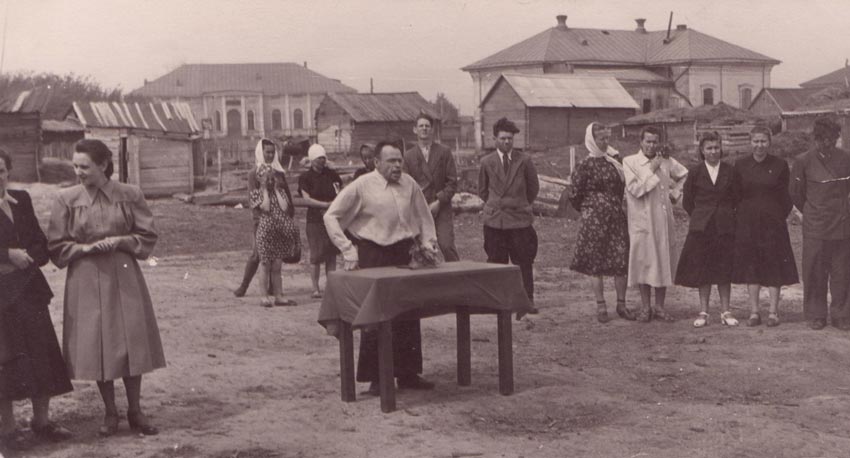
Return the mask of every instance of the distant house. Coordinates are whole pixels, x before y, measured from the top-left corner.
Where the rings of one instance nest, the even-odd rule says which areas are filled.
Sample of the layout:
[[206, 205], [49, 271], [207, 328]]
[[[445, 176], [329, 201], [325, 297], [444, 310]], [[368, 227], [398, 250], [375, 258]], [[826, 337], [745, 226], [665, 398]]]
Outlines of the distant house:
[[416, 141], [413, 129], [415, 119], [421, 111], [427, 113], [435, 119], [434, 134], [439, 139], [441, 134], [441, 127], [438, 114], [431, 103], [416, 92], [386, 93], [364, 94], [349, 93], [339, 94], [329, 94], [318, 107], [317, 116], [318, 141], [328, 152], [356, 152], [362, 143], [373, 143], [388, 138], [400, 140], [409, 145]]
[[[754, 94], [770, 85], [771, 69], [781, 61], [688, 28], [684, 23], [670, 30], [647, 31], [644, 19], [636, 19], [637, 27], [633, 30], [619, 30], [572, 28], [567, 25], [567, 15], [558, 15], [556, 26], [462, 68], [472, 76], [475, 102], [477, 108], [502, 73], [545, 74], [570, 73], [613, 76], [621, 83], [644, 112], [671, 107], [710, 105], [721, 102], [737, 107], [749, 107]], [[480, 119], [475, 120], [480, 139], [481, 126]]]
[[843, 87], [850, 87], [850, 66], [845, 65], [845, 66], [834, 71], [802, 83], [799, 85], [804, 88], [824, 89], [830, 87], [834, 87], [838, 86]]
[[760, 116], [772, 118], [780, 118], [782, 113], [794, 110], [806, 103], [807, 98], [821, 90], [818, 88], [764, 88], [758, 93], [753, 101], [748, 108], [749, 111]]
[[131, 95], [149, 97], [159, 100], [185, 102], [190, 106], [195, 118], [207, 127], [208, 135], [213, 138], [248, 138], [255, 140], [261, 137], [280, 139], [291, 137], [315, 138], [317, 132], [314, 123], [316, 110], [327, 94], [340, 93], [353, 93], [357, 90], [307, 68], [306, 63], [302, 66], [294, 63], [256, 63], [252, 64], [185, 64], [133, 91]]
[[85, 129], [85, 137], [101, 140], [112, 150], [116, 173], [120, 181], [138, 185], [147, 196], [165, 196], [180, 192], [191, 193], [194, 187], [195, 168], [204, 166], [193, 158], [196, 154], [194, 144], [199, 135], [200, 127], [187, 103], [170, 103], [76, 102], [68, 116], [78, 121]]
[[515, 122], [520, 131], [514, 138], [515, 148], [538, 150], [583, 142], [586, 127], [590, 122], [596, 121], [608, 124], [621, 121], [635, 114], [639, 107], [617, 80], [612, 77], [596, 76], [564, 75], [502, 74], [481, 102], [481, 124], [483, 128], [483, 145], [485, 149], [495, 148], [492, 127], [499, 118], [506, 117]]
[[845, 98], [843, 99], [833, 100], [825, 103], [811, 106], [804, 105], [792, 111], [784, 112], [782, 118], [783, 130], [802, 132], [811, 132], [815, 120], [820, 117], [827, 116], [836, 120], [842, 128], [841, 137], [842, 147], [846, 149], [850, 146], [850, 99]]
[[39, 181], [39, 172], [41, 136], [41, 113], [45, 109], [50, 98], [50, 92], [45, 86], [34, 89], [8, 94], [0, 100], [0, 147], [7, 151], [12, 157], [12, 169], [10, 175], [11, 181], [28, 182]]

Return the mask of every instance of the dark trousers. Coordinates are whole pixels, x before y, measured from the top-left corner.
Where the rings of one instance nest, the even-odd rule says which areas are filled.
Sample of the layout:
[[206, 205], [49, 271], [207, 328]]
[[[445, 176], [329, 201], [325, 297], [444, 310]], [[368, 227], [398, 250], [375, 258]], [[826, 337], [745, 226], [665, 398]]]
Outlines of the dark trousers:
[[506, 264], [510, 262], [520, 267], [524, 287], [529, 299], [533, 300], [534, 296], [533, 263], [536, 257], [538, 246], [538, 239], [535, 229], [531, 226], [515, 229], [497, 229], [485, 225], [483, 229], [484, 237], [484, 248], [488, 258], [486, 262]]
[[[394, 368], [395, 376], [401, 378], [422, 373], [423, 363], [421, 344], [420, 320], [405, 321], [393, 320], [392, 325], [392, 332]], [[359, 266], [363, 268], [404, 265], [411, 261], [410, 250], [413, 244], [412, 240], [407, 239], [385, 247], [366, 240], [356, 240], [358, 250]], [[361, 382], [378, 382], [378, 331], [364, 331], [361, 334], [356, 381]]]
[[[804, 236], [803, 243], [802, 276], [804, 296], [804, 315], [807, 320], [824, 319], [830, 314], [833, 320], [850, 318], [850, 271], [850, 239], [838, 240], [822, 240]], [[828, 314], [827, 295], [828, 290], [831, 294], [832, 299]]]

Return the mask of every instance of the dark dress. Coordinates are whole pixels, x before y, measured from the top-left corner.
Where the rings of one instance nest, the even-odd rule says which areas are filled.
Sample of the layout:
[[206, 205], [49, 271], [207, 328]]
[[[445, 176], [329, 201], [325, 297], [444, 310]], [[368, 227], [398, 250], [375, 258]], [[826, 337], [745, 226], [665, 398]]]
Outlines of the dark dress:
[[736, 215], [736, 207], [740, 197], [740, 181], [733, 166], [721, 161], [716, 182], [712, 183], [709, 173], [703, 162], [690, 170], [683, 188], [682, 206], [690, 216], [689, 229], [679, 260], [675, 277], [675, 284], [688, 287], [698, 287], [708, 285], [719, 285], [731, 283]]
[[786, 161], [769, 154], [760, 164], [751, 156], [736, 161], [735, 168], [741, 178], [742, 199], [739, 204], [735, 239], [733, 273], [732, 282], [742, 284], [758, 284], [764, 286], [780, 286], [798, 283], [798, 273], [787, 227], [786, 220], [792, 208], [792, 202], [788, 191], [790, 171]]
[[[48, 263], [47, 240], [37, 221], [29, 195], [23, 191], [6, 191], [19, 203], [11, 205], [13, 222], [0, 210], [0, 260], [5, 267], [0, 275], [0, 345], [2, 349], [0, 359], [0, 399], [10, 400], [53, 396], [73, 391], [48, 309], [53, 294], [39, 267]], [[24, 248], [35, 263], [26, 269], [8, 271], [8, 248]]]
[[601, 276], [625, 276], [628, 270], [629, 242], [627, 219], [624, 207], [624, 199], [625, 183], [613, 165], [607, 162], [605, 158], [587, 157], [574, 171], [572, 177], [572, 186], [569, 197], [572, 206], [581, 213], [581, 223], [576, 242], [574, 256], [569, 269], [588, 275]]

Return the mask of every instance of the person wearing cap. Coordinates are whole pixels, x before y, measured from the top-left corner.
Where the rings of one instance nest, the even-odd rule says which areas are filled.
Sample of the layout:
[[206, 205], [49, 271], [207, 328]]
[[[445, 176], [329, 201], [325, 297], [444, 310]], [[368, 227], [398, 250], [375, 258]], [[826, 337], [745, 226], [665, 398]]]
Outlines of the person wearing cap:
[[414, 133], [417, 137], [417, 144], [404, 153], [404, 171], [412, 176], [421, 188], [434, 218], [437, 232], [437, 239], [440, 250], [446, 262], [459, 261], [459, 256], [455, 247], [453, 223], [452, 198], [456, 192], [458, 179], [456, 163], [450, 148], [433, 141], [433, 118], [425, 113], [421, 113], [417, 116], [413, 129]]
[[[820, 330], [826, 326], [828, 315], [831, 316], [833, 326], [842, 330], [850, 330], [850, 153], [835, 146], [840, 134], [840, 126], [828, 118], [818, 118], [814, 124], [812, 134], [814, 141], [812, 149], [797, 157], [791, 171], [790, 192], [793, 203], [803, 215], [802, 229], [803, 237], [802, 257], [803, 311], [811, 329]], [[831, 305], [827, 305], [827, 292], [832, 298]]]
[[314, 144], [308, 149], [309, 169], [301, 174], [298, 181], [298, 193], [308, 205], [306, 225], [306, 232], [310, 251], [311, 277], [313, 288], [312, 298], [321, 298], [322, 294], [319, 285], [321, 265], [325, 264], [325, 276], [336, 268], [336, 256], [339, 252], [335, 245], [330, 241], [323, 219], [323, 215], [342, 187], [342, 180], [336, 172], [327, 166], [327, 156], [325, 150], [321, 144]]

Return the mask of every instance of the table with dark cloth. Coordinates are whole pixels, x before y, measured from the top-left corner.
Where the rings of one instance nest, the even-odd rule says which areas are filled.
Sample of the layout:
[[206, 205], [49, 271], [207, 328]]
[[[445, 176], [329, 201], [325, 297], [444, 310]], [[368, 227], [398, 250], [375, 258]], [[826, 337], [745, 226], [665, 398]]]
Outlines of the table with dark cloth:
[[526, 295], [518, 266], [465, 261], [440, 264], [437, 268], [412, 270], [405, 267], [383, 267], [330, 273], [318, 320], [324, 327], [335, 323], [339, 330], [341, 388], [343, 401], [350, 402], [355, 400], [353, 341], [353, 329], [377, 325], [379, 332], [379, 380], [382, 411], [387, 412], [395, 411], [395, 391], [393, 378], [392, 321], [427, 317], [455, 313], [457, 317], [458, 384], [465, 387], [471, 383], [470, 314], [497, 314], [500, 393], [507, 395], [513, 393], [512, 342], [511, 313], [516, 312], [529, 312], [532, 306]]

